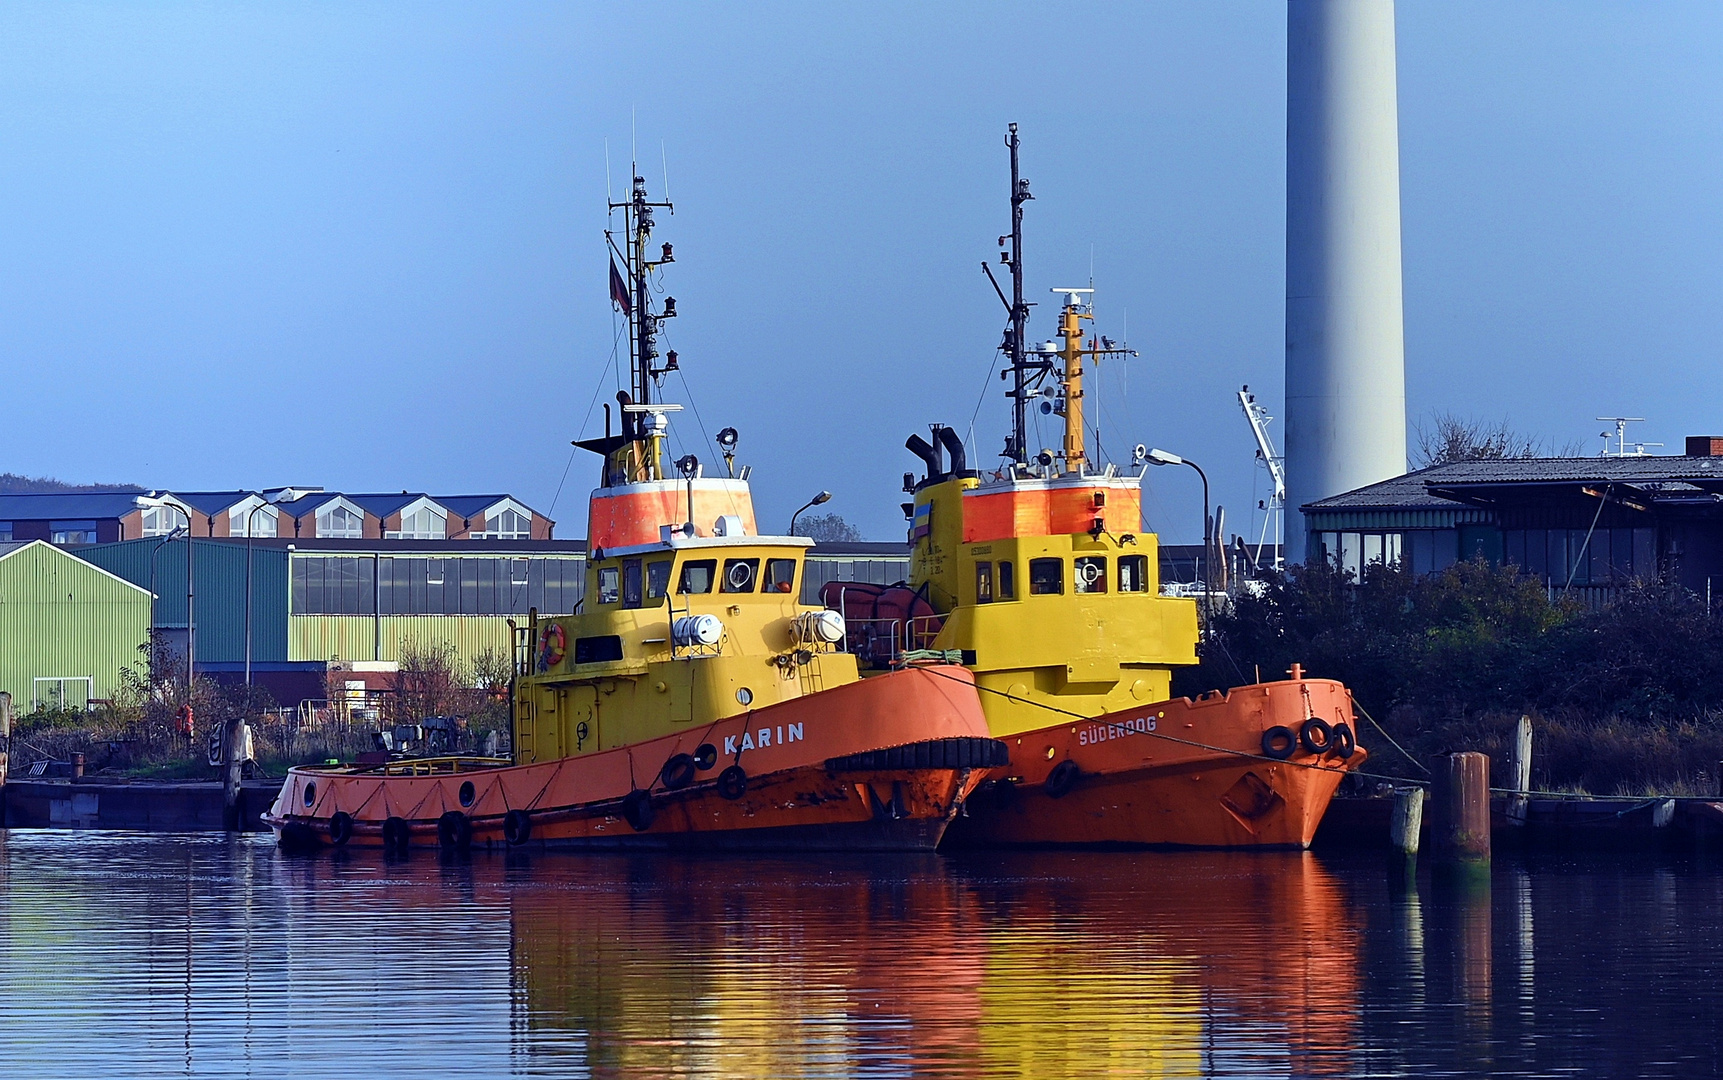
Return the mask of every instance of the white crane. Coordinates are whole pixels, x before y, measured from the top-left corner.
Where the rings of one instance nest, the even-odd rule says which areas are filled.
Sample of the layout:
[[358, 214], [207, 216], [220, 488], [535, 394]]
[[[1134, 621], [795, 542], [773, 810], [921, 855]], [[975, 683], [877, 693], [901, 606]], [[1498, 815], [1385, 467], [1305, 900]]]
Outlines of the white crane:
[[1284, 458], [1276, 453], [1266, 427], [1273, 419], [1250, 391], [1247, 385], [1243, 385], [1237, 396], [1257, 443], [1257, 459], [1268, 471], [1273, 486], [1269, 499], [1259, 504], [1259, 508], [1266, 512], [1255, 556], [1256, 565], [1262, 565], [1262, 552], [1272, 528], [1274, 537], [1272, 567], [1277, 570], [1281, 568], [1281, 550], [1286, 490]]

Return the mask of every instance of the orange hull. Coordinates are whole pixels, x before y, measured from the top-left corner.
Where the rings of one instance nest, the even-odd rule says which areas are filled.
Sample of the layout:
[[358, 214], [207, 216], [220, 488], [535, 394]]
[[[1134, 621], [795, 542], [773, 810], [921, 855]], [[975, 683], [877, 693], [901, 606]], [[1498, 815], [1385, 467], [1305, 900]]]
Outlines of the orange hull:
[[1360, 747], [1343, 760], [1334, 752], [1314, 753], [1300, 744], [1282, 761], [1264, 754], [1264, 734], [1278, 725], [1297, 734], [1310, 718], [1356, 730], [1350, 696], [1342, 684], [1329, 680], [1303, 679], [1249, 685], [1195, 700], [1182, 698], [1008, 737], [1012, 763], [994, 771], [947, 835], [949, 845], [1113, 844], [1218, 847], [1308, 847], [1340, 779], [1368, 756]]
[[[576, 757], [519, 766], [471, 765], [457, 761], [393, 762], [389, 774], [352, 767], [302, 767], [291, 770], [276, 803], [264, 818], [285, 844], [378, 847], [438, 846], [665, 847], [931, 850], [989, 768], [1004, 760], [1005, 746], [991, 738], [967, 672], [953, 666], [935, 674], [915, 668], [788, 701], [673, 735]], [[745, 775], [741, 785], [723, 780], [732, 767]]]

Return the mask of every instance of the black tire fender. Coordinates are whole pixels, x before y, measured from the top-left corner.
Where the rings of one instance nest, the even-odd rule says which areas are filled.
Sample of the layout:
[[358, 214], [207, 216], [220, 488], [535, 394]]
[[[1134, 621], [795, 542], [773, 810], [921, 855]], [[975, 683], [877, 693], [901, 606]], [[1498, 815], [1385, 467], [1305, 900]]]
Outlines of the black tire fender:
[[438, 820], [438, 841], [441, 848], [452, 850], [465, 850], [470, 846], [472, 831], [470, 820], [463, 812], [451, 810], [443, 814]]
[[505, 840], [510, 846], [519, 846], [526, 843], [530, 837], [532, 828], [531, 816], [526, 810], [512, 809], [505, 814], [503, 820], [503, 832]]
[[1301, 725], [1299, 733], [1299, 742], [1306, 751], [1313, 755], [1321, 755], [1333, 748], [1334, 738], [1333, 728], [1326, 721], [1312, 716]]
[[330, 843], [336, 847], [344, 846], [351, 838], [353, 830], [353, 818], [345, 812], [337, 811], [329, 820], [327, 828]]
[[1357, 749], [1356, 736], [1350, 725], [1343, 721], [1335, 724], [1332, 729], [1332, 744], [1330, 752], [1333, 756], [1343, 761], [1349, 759]]
[[687, 787], [695, 779], [697, 768], [696, 760], [688, 754], [678, 753], [670, 758], [661, 769], [660, 778], [665, 788], [674, 791]]
[[1081, 770], [1075, 761], [1068, 759], [1062, 761], [1052, 769], [1043, 785], [1044, 793], [1051, 798], [1061, 798], [1069, 792], [1081, 776]]
[[408, 849], [410, 842], [410, 831], [407, 823], [403, 818], [391, 816], [385, 820], [382, 829], [383, 846], [386, 850], [396, 852], [404, 852]]
[[1276, 725], [1264, 731], [1261, 740], [1261, 749], [1264, 756], [1276, 760], [1285, 760], [1291, 757], [1298, 747], [1300, 738], [1289, 728], [1283, 725]]
[[740, 765], [731, 765], [721, 772], [717, 780], [717, 788], [719, 793], [723, 798], [733, 801], [741, 798], [747, 790], [747, 775]]
[[634, 789], [622, 801], [622, 816], [636, 832], [646, 831], [653, 823], [656, 815], [648, 790]]

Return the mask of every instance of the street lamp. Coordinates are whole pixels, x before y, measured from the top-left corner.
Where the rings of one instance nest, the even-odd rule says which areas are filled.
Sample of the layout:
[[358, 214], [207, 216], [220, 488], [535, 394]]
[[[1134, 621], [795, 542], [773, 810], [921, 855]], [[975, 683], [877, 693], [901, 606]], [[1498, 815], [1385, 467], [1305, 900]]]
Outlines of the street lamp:
[[244, 681], [248, 691], [247, 706], [249, 710], [249, 690], [251, 686], [252, 650], [252, 542], [255, 526], [255, 515], [258, 511], [269, 508], [272, 504], [266, 499], [248, 512], [246, 518], [246, 565], [244, 627], [245, 648]]
[[824, 504], [832, 498], [832, 492], [823, 490], [793, 514], [790, 522], [789, 535], [795, 535], [796, 521], [800, 514], [814, 506]]
[[1160, 449], [1150, 449], [1145, 457], [1148, 462], [1155, 465], [1186, 465], [1194, 469], [1201, 479], [1203, 488], [1204, 521], [1203, 526], [1203, 550], [1200, 564], [1204, 591], [1204, 635], [1208, 632], [1211, 587], [1210, 562], [1213, 543], [1212, 534], [1212, 523], [1209, 512], [1210, 500], [1209, 485], [1205, 473], [1197, 463]]
[[151, 606], [151, 633], [150, 674], [152, 683], [157, 674], [155, 663], [155, 633], [158, 623], [156, 612], [156, 600], [158, 599], [155, 588], [156, 568], [156, 556], [164, 545], [181, 536], [189, 534], [189, 528], [176, 526], [168, 533], [152, 548], [149, 561]]

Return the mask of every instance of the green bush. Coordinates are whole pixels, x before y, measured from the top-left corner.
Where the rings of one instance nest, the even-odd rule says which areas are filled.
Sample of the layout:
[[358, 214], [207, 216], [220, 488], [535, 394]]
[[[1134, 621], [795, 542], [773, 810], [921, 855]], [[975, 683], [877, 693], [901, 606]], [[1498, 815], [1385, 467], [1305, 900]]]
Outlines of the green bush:
[[1310, 676], [1336, 678], [1350, 686], [1358, 702], [1420, 756], [1461, 749], [1498, 750], [1521, 713], [1538, 719], [1544, 751], [1533, 753], [1544, 783], [1596, 791], [1710, 786], [1723, 741], [1723, 622], [1711, 616], [1702, 600], [1673, 584], [1656, 581], [1628, 586], [1609, 604], [1594, 612], [1510, 568], [1475, 560], [1420, 579], [1401, 566], [1371, 566], [1360, 581], [1327, 565], [1299, 567], [1239, 596], [1213, 618], [1199, 666], [1176, 675], [1175, 692], [1188, 694], [1281, 675], [1296, 661]]

